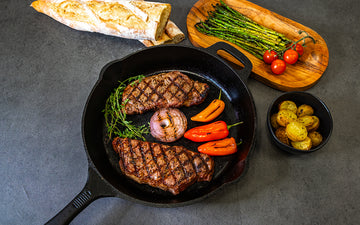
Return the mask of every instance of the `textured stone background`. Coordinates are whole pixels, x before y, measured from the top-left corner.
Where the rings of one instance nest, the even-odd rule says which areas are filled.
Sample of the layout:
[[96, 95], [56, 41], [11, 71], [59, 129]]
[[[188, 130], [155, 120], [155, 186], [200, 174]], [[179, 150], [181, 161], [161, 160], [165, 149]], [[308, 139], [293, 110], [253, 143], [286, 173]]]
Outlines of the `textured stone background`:
[[[215, 195], [197, 204], [179, 208], [155, 208], [137, 204], [118, 198], [102, 198], [93, 202], [73, 220], [71, 224], [91, 225], [96, 224], [232, 224], [357, 224], [360, 220], [358, 212], [360, 205], [360, 139], [359, 134], [360, 88], [358, 75], [360, 68], [358, 60], [360, 28], [358, 17], [360, 6], [358, 0], [302, 0], [253, 0], [252, 2], [314, 29], [326, 40], [330, 54], [329, 65], [324, 75], [317, 84], [307, 91], [322, 99], [330, 109], [335, 123], [332, 137], [323, 150], [308, 155], [291, 156], [280, 151], [271, 144], [265, 127], [267, 109], [271, 101], [282, 93], [252, 79], [247, 82], [256, 103], [258, 118], [258, 127], [256, 148], [250, 162], [250, 167], [246, 175], [237, 183], [222, 189]], [[55, 215], [81, 191], [87, 179], [87, 161], [81, 135], [81, 118], [85, 102], [103, 66], [110, 61], [121, 58], [144, 48], [140, 42], [73, 30], [36, 11], [29, 6], [32, 1], [2, 0], [0, 4], [0, 156], [0, 224], [43, 224]], [[169, 1], [173, 7], [171, 18], [186, 34], [186, 16], [196, 0]], [[187, 38], [181, 45], [192, 46]]]

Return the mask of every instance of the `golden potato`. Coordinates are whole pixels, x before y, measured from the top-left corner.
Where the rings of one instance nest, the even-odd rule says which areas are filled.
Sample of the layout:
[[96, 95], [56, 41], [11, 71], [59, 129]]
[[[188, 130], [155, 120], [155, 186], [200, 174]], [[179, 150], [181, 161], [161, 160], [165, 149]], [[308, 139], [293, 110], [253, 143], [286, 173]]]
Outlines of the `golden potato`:
[[313, 115], [314, 111], [314, 110], [311, 106], [304, 104], [300, 106], [297, 109], [296, 115], [299, 117], [310, 115], [310, 116]]
[[296, 121], [297, 117], [295, 113], [291, 111], [287, 110], [280, 110], [277, 115], [277, 122], [279, 125], [284, 127], [288, 124], [293, 121]]
[[288, 100], [281, 102], [279, 105], [279, 111], [282, 110], [289, 110], [295, 113], [297, 112], [297, 108], [296, 104], [293, 101]]
[[289, 139], [286, 133], [286, 131], [285, 127], [279, 127], [277, 130], [276, 128], [275, 135], [279, 140], [280, 141], [285, 144], [290, 145]]
[[315, 131], [310, 131], [312, 132], [309, 132], [308, 136], [311, 140], [312, 142], [312, 146], [315, 147], [317, 146], [322, 142], [323, 138], [321, 134], [319, 132]]
[[297, 142], [305, 140], [308, 134], [306, 127], [301, 123], [296, 121], [291, 121], [286, 127], [286, 133], [289, 139], [293, 141]]
[[280, 126], [277, 122], [277, 113], [276, 113], [272, 115], [271, 114], [270, 122], [273, 128], [276, 129], [280, 127]]
[[301, 150], [310, 150], [312, 146], [312, 142], [310, 138], [308, 137], [306, 137], [303, 141], [295, 142], [297, 141], [292, 141], [291, 144], [294, 148]]
[[317, 130], [320, 125], [320, 121], [318, 117], [316, 116], [312, 116], [314, 121], [315, 122], [311, 125], [306, 127], [308, 131], [313, 131]]
[[314, 116], [301, 116], [303, 117], [299, 117], [298, 116], [297, 121], [303, 124], [307, 127], [309, 127], [313, 125], [315, 121], [316, 120], [312, 117]]

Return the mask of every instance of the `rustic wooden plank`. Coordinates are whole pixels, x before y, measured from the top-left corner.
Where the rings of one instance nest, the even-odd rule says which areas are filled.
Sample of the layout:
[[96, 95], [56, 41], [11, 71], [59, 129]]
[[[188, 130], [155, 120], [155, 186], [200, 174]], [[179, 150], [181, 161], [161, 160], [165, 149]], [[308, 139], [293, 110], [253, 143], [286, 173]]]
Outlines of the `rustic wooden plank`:
[[[299, 35], [299, 30], [305, 31], [317, 41], [314, 45], [310, 39], [306, 39], [306, 46], [304, 49], [304, 53], [294, 65], [287, 65], [286, 71], [280, 75], [276, 75], [271, 72], [270, 66], [241, 48], [229, 42], [223, 41], [232, 45], [241, 51], [250, 59], [253, 64], [253, 68], [251, 76], [255, 79], [271, 87], [284, 91], [303, 91], [315, 85], [324, 73], [328, 65], [329, 55], [328, 49], [325, 41], [319, 34], [310, 28], [275, 13], [250, 2], [245, 0], [223, 0], [226, 4], [258, 23], [262, 25], [284, 34], [291, 40], [296, 41], [306, 34]], [[202, 34], [195, 29], [195, 24], [206, 19], [208, 11], [213, 10], [212, 5], [218, 3], [218, 0], [199, 0], [191, 9], [187, 17], [187, 27], [189, 39], [194, 46], [206, 48], [222, 40], [218, 38]], [[221, 56], [238, 65], [242, 64], [227, 53], [219, 52]]]

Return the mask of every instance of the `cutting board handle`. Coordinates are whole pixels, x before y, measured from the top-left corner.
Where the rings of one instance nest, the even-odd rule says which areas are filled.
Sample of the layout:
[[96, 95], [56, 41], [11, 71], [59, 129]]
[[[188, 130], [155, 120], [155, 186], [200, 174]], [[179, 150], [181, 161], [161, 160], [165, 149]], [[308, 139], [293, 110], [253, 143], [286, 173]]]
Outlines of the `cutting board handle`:
[[[205, 49], [205, 50], [214, 55], [218, 55], [222, 58], [228, 58], [220, 52], [218, 52], [218, 51], [222, 50], [234, 57], [237, 60], [243, 65], [243, 68], [239, 70], [240, 69], [236, 69], [237, 73], [244, 82], [246, 82], [250, 75], [253, 66], [250, 60], [240, 51], [234, 47], [224, 42], [218, 42], [214, 44]], [[229, 63], [228, 60], [227, 63]]]

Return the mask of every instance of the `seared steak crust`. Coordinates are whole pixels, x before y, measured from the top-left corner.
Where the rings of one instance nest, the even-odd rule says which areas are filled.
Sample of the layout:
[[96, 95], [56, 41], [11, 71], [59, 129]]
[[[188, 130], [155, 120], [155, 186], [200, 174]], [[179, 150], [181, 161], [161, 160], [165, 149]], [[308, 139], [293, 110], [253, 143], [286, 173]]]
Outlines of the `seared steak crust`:
[[178, 194], [196, 181], [211, 181], [214, 171], [214, 162], [212, 158], [205, 154], [192, 152], [181, 146], [170, 146], [157, 143], [151, 143], [133, 139], [116, 137], [112, 143], [114, 151], [118, 153], [120, 157], [119, 164], [121, 171], [127, 176], [140, 183], [144, 183], [157, 188], [170, 192], [175, 195]]
[[123, 102], [127, 101], [125, 107], [126, 114], [140, 114], [150, 110], [168, 107], [173, 107], [190, 106], [202, 103], [205, 99], [208, 93], [209, 88], [208, 84], [192, 80], [184, 74], [178, 71], [171, 71], [173, 72], [163, 73], [147, 77], [136, 84], [128, 85], [123, 92], [122, 100]]

